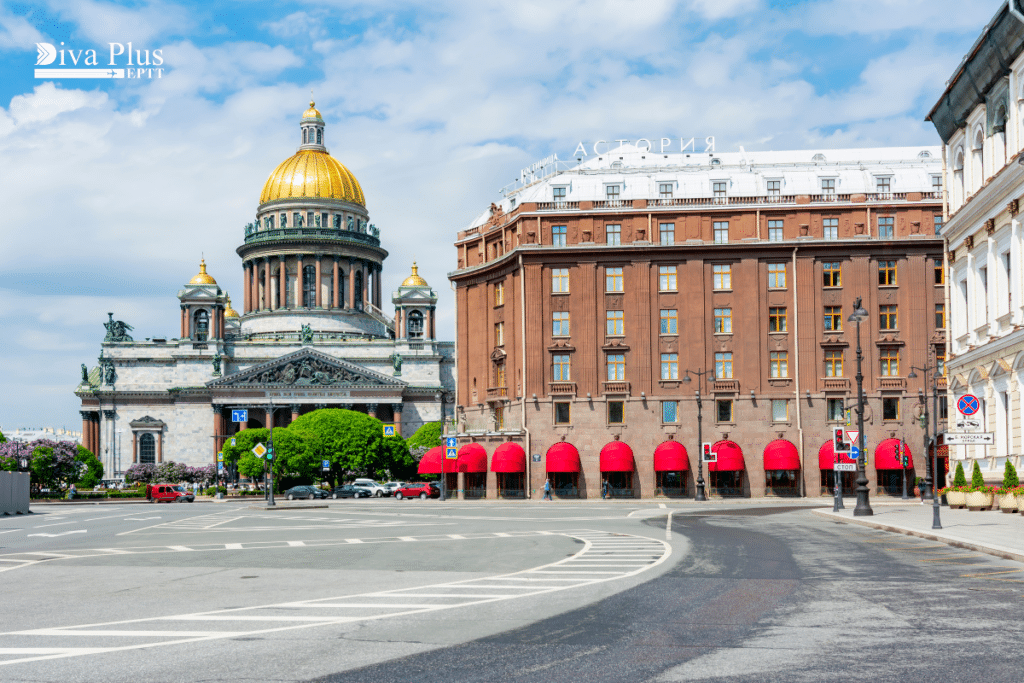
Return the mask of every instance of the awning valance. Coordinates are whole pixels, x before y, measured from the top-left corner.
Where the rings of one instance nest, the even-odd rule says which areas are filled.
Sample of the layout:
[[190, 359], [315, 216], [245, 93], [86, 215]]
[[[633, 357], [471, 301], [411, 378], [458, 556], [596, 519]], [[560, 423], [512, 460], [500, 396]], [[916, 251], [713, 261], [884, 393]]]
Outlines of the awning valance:
[[507, 442], [497, 447], [492, 456], [491, 471], [497, 473], [522, 473], [526, 471], [526, 454], [523, 448], [519, 444], [511, 442]]
[[683, 445], [676, 441], [666, 441], [655, 448], [654, 455], [654, 472], [687, 471], [689, 467], [687, 451]]
[[765, 471], [778, 471], [783, 470], [788, 471], [801, 469], [800, 457], [797, 449], [795, 445], [789, 441], [784, 439], [779, 439], [771, 442], [765, 447], [763, 457]]
[[721, 471], [743, 471], [745, 467], [742, 450], [735, 442], [725, 440], [715, 443], [712, 448], [712, 451], [717, 453], [717, 461], [708, 463], [708, 472]]
[[620, 441], [613, 441], [604, 446], [600, 453], [600, 472], [631, 472], [635, 469], [633, 452], [628, 445]]
[[558, 442], [551, 446], [546, 453], [546, 472], [566, 473], [579, 472], [581, 468], [578, 450], [571, 444], [567, 442]]

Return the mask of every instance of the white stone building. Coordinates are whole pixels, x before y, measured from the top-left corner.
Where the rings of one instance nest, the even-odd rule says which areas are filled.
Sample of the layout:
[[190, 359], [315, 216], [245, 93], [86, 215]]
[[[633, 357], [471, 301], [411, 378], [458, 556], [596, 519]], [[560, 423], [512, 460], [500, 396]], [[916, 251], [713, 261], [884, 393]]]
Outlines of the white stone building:
[[[408, 436], [424, 423], [443, 419], [454, 400], [454, 343], [436, 341], [436, 294], [418, 274], [416, 266], [391, 298], [396, 313], [394, 321], [381, 310], [381, 271], [387, 252], [380, 246], [379, 231], [370, 223], [360, 183], [324, 147], [324, 122], [312, 103], [300, 121], [302, 143], [295, 155], [282, 162], [270, 175], [262, 191], [255, 221], [246, 227], [243, 245], [238, 248], [244, 273], [243, 312], [241, 316], [205, 266], [179, 291], [180, 329], [178, 337], [132, 340], [129, 327], [110, 316], [97, 367], [86, 368], [75, 394], [82, 400], [83, 444], [101, 458], [108, 473], [122, 472], [133, 462], [175, 461], [195, 465], [213, 463], [226, 438], [245, 427], [285, 426], [300, 415], [320, 407], [338, 407], [362, 411], [396, 425], [396, 432]], [[247, 423], [233, 422], [233, 409], [248, 409]]]

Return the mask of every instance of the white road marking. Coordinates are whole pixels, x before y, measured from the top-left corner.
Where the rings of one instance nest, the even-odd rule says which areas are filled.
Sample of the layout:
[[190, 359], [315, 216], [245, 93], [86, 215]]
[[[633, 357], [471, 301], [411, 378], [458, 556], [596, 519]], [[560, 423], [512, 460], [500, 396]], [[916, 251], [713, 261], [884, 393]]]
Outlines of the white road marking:
[[54, 534], [46, 533], [28, 534], [27, 537], [50, 537], [50, 538], [80, 533], [87, 533], [87, 530], [81, 529], [83, 530], [73, 530]]
[[288, 541], [287, 543], [289, 547], [302, 547], [306, 545], [305, 542], [301, 541]]
[[353, 539], [349, 538], [351, 539], [346, 539], [346, 542], [352, 544], [363, 543], [363, 539]]
[[243, 544], [239, 543], [233, 543], [229, 544], [225, 544], [225, 549], [232, 550], [240, 550], [244, 549]]
[[154, 517], [134, 518], [125, 518], [125, 521], [147, 521], [155, 519], [161, 519], [161, 516], [152, 516]]
[[171, 550], [182, 551], [192, 551], [192, 548], [185, 546], [175, 545], [177, 546], [168, 546]]
[[[671, 540], [671, 533], [672, 516], [674, 513], [674, 511], [670, 511], [667, 516], [666, 520], [665, 537], [666, 542]], [[664, 505], [661, 506], [664, 507]]]

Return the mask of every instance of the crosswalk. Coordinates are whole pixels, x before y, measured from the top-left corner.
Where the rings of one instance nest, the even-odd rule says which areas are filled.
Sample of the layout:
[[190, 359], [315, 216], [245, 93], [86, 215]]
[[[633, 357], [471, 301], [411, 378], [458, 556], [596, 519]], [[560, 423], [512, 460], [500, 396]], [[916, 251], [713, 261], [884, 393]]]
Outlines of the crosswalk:
[[[579, 530], [527, 532], [537, 535], [561, 535], [581, 540], [584, 547], [575, 554], [556, 562], [509, 574], [405, 588], [238, 608], [100, 623], [52, 627], [0, 633], [0, 666], [44, 660], [249, 636], [298, 629], [412, 616], [546, 594], [631, 577], [661, 564], [671, 556], [671, 545], [648, 537], [583, 529]], [[521, 536], [522, 532], [493, 534], [489, 537]], [[407, 537], [395, 537], [395, 542], [406, 542]]]

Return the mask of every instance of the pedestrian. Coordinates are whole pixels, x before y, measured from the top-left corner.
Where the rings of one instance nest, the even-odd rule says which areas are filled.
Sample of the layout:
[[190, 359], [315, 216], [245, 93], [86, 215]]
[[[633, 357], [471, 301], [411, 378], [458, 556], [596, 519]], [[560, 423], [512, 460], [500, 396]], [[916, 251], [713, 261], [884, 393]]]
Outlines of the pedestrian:
[[73, 500], [77, 492], [77, 491], [76, 487], [74, 483], [72, 483], [69, 490], [68, 494], [68, 498], [69, 500]]
[[546, 478], [544, 485], [544, 494], [542, 500], [546, 499], [547, 500], [552, 500], [551, 491], [551, 485], [550, 478]]
[[609, 480], [605, 479], [602, 486], [602, 499], [606, 499], [606, 498], [610, 497], [610, 489]]

